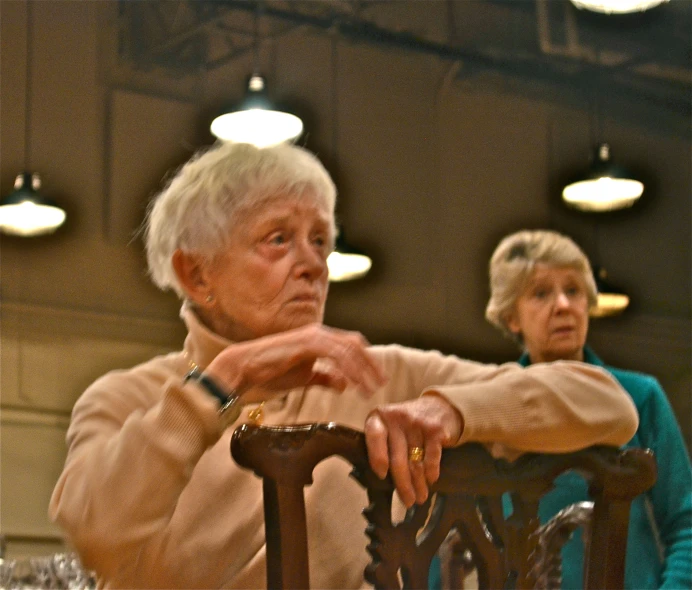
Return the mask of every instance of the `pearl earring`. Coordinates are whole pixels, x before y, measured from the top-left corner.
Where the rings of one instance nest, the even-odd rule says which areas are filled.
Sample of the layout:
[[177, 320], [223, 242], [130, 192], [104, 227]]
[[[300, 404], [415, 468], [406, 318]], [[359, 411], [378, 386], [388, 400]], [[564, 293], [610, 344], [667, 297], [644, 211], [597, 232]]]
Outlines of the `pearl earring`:
[[213, 295], [209, 294], [208, 294], [205, 299], [206, 303], [211, 303], [214, 299]]

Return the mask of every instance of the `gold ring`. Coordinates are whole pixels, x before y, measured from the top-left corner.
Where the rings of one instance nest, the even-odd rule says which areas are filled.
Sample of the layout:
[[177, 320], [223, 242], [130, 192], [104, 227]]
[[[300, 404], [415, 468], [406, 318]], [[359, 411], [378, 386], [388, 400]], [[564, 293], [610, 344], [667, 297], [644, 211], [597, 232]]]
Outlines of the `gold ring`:
[[424, 449], [418, 446], [414, 446], [409, 448], [409, 461], [416, 463], [418, 462], [422, 462], [424, 458]]

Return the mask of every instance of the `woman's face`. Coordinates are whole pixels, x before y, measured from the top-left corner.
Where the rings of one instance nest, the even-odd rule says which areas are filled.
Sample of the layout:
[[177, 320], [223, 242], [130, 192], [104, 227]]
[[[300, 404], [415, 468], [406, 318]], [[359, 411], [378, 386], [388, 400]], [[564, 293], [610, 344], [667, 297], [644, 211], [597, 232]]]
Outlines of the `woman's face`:
[[328, 273], [326, 261], [333, 247], [332, 214], [320, 200], [309, 195], [271, 200], [239, 221], [233, 231], [229, 247], [217, 257], [208, 270], [209, 294], [213, 296], [213, 302], [205, 304], [203, 315], [210, 327], [219, 334], [235, 341], [251, 339], [322, 321], [328, 288]]
[[521, 335], [523, 342], [532, 362], [547, 362], [557, 360], [583, 360], [583, 347], [585, 343], [588, 329], [588, 300], [587, 291], [581, 272], [573, 268], [552, 266], [538, 262], [524, 290], [517, 299], [514, 309], [508, 318], [507, 325], [514, 334]]

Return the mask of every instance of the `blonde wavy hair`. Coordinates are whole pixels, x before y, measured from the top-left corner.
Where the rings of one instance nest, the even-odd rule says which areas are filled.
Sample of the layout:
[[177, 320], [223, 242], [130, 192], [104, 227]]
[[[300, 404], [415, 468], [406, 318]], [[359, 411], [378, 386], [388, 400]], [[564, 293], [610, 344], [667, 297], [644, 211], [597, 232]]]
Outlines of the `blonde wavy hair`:
[[261, 149], [248, 144], [219, 142], [208, 149], [198, 152], [175, 174], [165, 187], [150, 203], [143, 229], [149, 272], [154, 283], [163, 290], [172, 289], [183, 299], [184, 295], [172, 265], [172, 254], [178, 249], [199, 254], [210, 261], [226, 245], [231, 234], [250, 212], [274, 200], [287, 196], [303, 196], [322, 202], [331, 215], [331, 232], [335, 235], [334, 214], [337, 190], [327, 171], [315, 156], [303, 148], [288, 143]]
[[557, 232], [546, 230], [522, 230], [504, 238], [495, 249], [489, 264], [490, 298], [486, 308], [485, 316], [488, 321], [513, 340], [520, 342], [520, 337], [512, 333], [507, 326], [508, 317], [514, 308], [517, 299], [524, 289], [533, 272], [536, 263], [543, 263], [551, 266], [574, 268], [581, 273], [586, 287], [589, 306], [595, 306], [597, 299], [597, 290], [591, 266], [587, 257], [572, 239]]

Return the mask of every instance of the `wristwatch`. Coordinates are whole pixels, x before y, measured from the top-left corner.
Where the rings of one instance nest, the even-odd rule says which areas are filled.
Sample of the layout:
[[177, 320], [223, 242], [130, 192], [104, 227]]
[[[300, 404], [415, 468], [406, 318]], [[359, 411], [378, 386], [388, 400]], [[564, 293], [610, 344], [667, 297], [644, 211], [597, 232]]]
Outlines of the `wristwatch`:
[[240, 402], [240, 396], [235, 389], [228, 394], [208, 376], [203, 373], [198, 367], [194, 367], [185, 375], [183, 383], [185, 383], [191, 380], [196, 382], [210, 394], [218, 400], [221, 404], [218, 412], [220, 418], [222, 429], [225, 429], [236, 421], [240, 415], [243, 406]]

